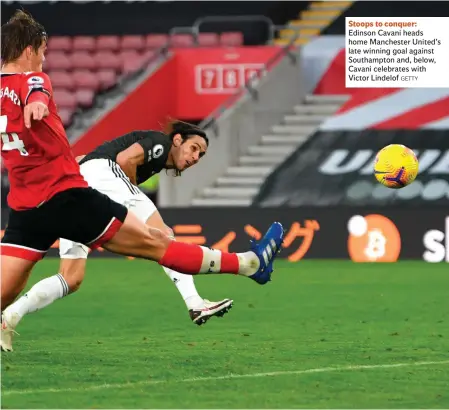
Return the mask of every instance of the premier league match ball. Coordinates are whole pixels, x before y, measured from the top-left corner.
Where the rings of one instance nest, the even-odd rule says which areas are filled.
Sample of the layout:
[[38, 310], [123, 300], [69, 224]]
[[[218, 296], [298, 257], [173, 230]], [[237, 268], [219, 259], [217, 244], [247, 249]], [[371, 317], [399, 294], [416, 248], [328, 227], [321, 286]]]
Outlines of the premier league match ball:
[[402, 188], [412, 183], [417, 176], [419, 167], [418, 160], [414, 152], [406, 146], [398, 144], [391, 144], [380, 150], [376, 156], [374, 166], [374, 174], [378, 182], [389, 188], [396, 189]]

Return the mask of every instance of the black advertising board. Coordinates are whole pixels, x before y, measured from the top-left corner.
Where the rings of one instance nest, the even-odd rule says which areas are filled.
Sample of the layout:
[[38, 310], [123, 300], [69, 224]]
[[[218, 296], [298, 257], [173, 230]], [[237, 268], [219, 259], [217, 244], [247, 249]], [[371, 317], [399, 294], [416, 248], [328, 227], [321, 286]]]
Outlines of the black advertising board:
[[[341, 208], [337, 207], [323, 208], [303, 208], [230, 208], [162, 209], [161, 213], [165, 220], [174, 230], [178, 240], [195, 243], [233, 252], [248, 250], [249, 239], [262, 235], [273, 221], [279, 221], [283, 223], [286, 230], [285, 248], [281, 254], [281, 258], [287, 258], [294, 263], [304, 259], [349, 259], [362, 262], [392, 262], [405, 259], [426, 260], [430, 262], [449, 262], [449, 211], [441, 208], [427, 209], [405, 209], [394, 207], [388, 210], [376, 208]], [[90, 257], [107, 256], [115, 256], [108, 252], [94, 251]], [[7, 210], [2, 212], [2, 230], [7, 222]], [[48, 256], [58, 256], [57, 243], [50, 251]]]

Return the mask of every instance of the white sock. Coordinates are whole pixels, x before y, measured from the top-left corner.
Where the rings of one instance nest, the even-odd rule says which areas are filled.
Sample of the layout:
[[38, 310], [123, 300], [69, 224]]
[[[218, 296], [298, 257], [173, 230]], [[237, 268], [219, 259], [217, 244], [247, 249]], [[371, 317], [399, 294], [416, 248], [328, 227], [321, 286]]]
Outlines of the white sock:
[[188, 309], [193, 309], [202, 306], [203, 300], [200, 296], [195, 286], [193, 276], [180, 273], [168, 268], [164, 267], [164, 270], [166, 273], [174, 283], [184, 300]]
[[[221, 271], [222, 251], [201, 246], [203, 253], [203, 257], [202, 264], [200, 269], [200, 273], [218, 273]], [[260, 262], [256, 254], [251, 251], [241, 253], [236, 253], [238, 259], [239, 265], [238, 270], [238, 274], [246, 276], [250, 276], [257, 272], [260, 266]], [[233, 273], [231, 272], [221, 272], [224, 273]]]
[[23, 316], [41, 309], [49, 305], [55, 301], [67, 295], [69, 291], [69, 286], [61, 274], [58, 274], [42, 280], [36, 284], [24, 295], [15, 302], [6, 308], [3, 312], [6, 320], [13, 326], [16, 326]]
[[260, 262], [256, 254], [251, 251], [243, 253], [237, 253], [239, 261], [239, 274], [246, 276], [250, 276], [256, 273], [260, 266]]

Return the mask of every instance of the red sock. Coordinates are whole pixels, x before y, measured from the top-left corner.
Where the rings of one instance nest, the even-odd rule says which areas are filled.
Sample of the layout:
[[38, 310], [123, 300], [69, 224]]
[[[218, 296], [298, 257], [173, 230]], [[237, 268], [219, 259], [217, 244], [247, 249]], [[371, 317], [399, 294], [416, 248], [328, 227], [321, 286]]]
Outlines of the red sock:
[[[168, 247], [159, 264], [166, 267], [182, 273], [189, 274], [206, 273], [209, 271], [209, 264], [203, 267], [204, 272], [201, 272], [204, 258], [210, 259], [216, 263], [210, 264], [211, 269], [213, 270], [213, 266], [220, 266], [220, 273], [238, 273], [239, 269], [239, 261], [237, 255], [233, 253], [221, 253], [219, 254], [215, 251], [205, 248], [203, 248], [198, 245], [172, 241]], [[216, 261], [214, 260], [221, 257], [221, 262]], [[211, 252], [207, 255], [204, 255], [205, 252]]]
[[226, 253], [222, 252], [221, 259], [221, 265], [220, 272], [227, 273], [232, 273], [237, 274], [239, 271], [239, 260], [236, 253]]
[[162, 258], [159, 262], [159, 264], [168, 268], [187, 274], [197, 274], [200, 270], [203, 258], [203, 251], [200, 246], [197, 245], [184, 243], [175, 241], [171, 241], [171, 242]]

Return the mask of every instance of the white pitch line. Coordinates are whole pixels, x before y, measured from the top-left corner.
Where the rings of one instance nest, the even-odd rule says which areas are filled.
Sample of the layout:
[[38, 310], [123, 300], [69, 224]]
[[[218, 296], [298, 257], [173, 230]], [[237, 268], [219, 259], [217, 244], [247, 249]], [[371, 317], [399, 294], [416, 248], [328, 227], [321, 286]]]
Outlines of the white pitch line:
[[279, 371], [259, 373], [241, 374], [229, 374], [221, 376], [200, 377], [183, 379], [177, 380], [173, 379], [163, 380], [145, 380], [134, 382], [111, 384], [103, 384], [91, 386], [82, 386], [75, 388], [52, 388], [48, 389], [8, 390], [2, 389], [2, 396], [32, 394], [93, 391], [105, 389], [119, 389], [175, 382], [176, 383], [201, 382], [223, 380], [249, 378], [271, 377], [289, 375], [297, 375], [313, 373], [325, 373], [343, 371], [351, 371], [375, 369], [382, 369], [403, 367], [422, 366], [445, 365], [449, 364], [449, 360], [443, 361], [430, 361], [388, 364], [366, 365], [359, 365], [336, 367], [327, 367], [288, 371]]

